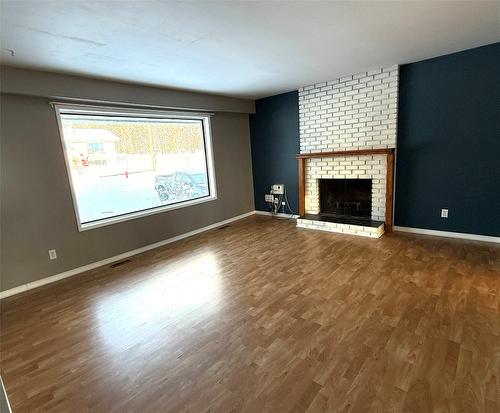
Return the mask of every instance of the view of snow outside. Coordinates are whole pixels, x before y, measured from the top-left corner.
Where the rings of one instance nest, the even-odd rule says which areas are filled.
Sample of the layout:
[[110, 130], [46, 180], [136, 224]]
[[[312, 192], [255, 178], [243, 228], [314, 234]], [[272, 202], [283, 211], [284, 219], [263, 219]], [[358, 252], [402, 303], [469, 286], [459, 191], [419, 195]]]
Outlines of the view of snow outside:
[[185, 120], [125, 118], [84, 115], [70, 115], [62, 114], [61, 118], [64, 138], [74, 191], [80, 217], [80, 223], [84, 224], [107, 218], [163, 206], [209, 195], [209, 189], [203, 135], [203, 124], [197, 120]]

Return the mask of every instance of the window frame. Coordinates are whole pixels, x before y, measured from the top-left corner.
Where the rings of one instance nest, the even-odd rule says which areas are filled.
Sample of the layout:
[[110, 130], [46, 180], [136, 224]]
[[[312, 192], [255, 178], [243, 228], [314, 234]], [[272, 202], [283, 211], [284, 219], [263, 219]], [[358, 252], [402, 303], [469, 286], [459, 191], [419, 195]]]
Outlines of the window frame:
[[[165, 212], [216, 200], [217, 194], [211, 126], [211, 119], [212, 113], [180, 111], [163, 109], [159, 110], [155, 109], [123, 108], [78, 104], [50, 102], [55, 110], [61, 143], [64, 155], [67, 176], [70, 186], [72, 199], [78, 230], [80, 232]], [[65, 114], [111, 116], [119, 116], [139, 118], [172, 119], [185, 119], [201, 121], [202, 125], [209, 194], [208, 196], [151, 208], [139, 211], [132, 212], [87, 223], [82, 223], [70, 167], [71, 167], [63, 132], [63, 126], [61, 116]]]

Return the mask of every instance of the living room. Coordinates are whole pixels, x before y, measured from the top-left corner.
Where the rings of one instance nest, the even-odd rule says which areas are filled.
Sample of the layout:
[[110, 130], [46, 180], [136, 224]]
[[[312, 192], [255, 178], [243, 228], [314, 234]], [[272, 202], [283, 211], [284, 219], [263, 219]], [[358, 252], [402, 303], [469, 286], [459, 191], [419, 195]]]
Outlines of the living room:
[[278, 412], [367, 411], [500, 411], [500, 1], [352, 2], [264, 2], [8, 1], [1, 2], [1, 153], [0, 370], [5, 408], [13, 412], [206, 411]]

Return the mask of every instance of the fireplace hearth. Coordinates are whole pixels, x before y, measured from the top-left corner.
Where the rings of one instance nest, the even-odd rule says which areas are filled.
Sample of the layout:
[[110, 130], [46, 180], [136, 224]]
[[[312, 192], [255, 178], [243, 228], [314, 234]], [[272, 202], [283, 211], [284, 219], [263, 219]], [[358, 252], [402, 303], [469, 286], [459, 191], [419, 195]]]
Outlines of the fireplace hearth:
[[320, 215], [342, 218], [361, 218], [370, 219], [372, 211], [372, 179], [319, 179], [319, 186], [320, 208]]

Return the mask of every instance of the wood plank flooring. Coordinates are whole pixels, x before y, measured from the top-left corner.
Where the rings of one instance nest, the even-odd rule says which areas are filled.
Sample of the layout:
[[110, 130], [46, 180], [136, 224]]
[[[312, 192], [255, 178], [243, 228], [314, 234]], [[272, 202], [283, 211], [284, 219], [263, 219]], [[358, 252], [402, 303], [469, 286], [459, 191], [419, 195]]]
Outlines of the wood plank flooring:
[[116, 268], [101, 268], [1, 302], [1, 370], [14, 413], [42, 411], [67, 412], [432, 412], [500, 412], [500, 245], [394, 233], [375, 240], [295, 228], [294, 222], [257, 216], [143, 254]]

